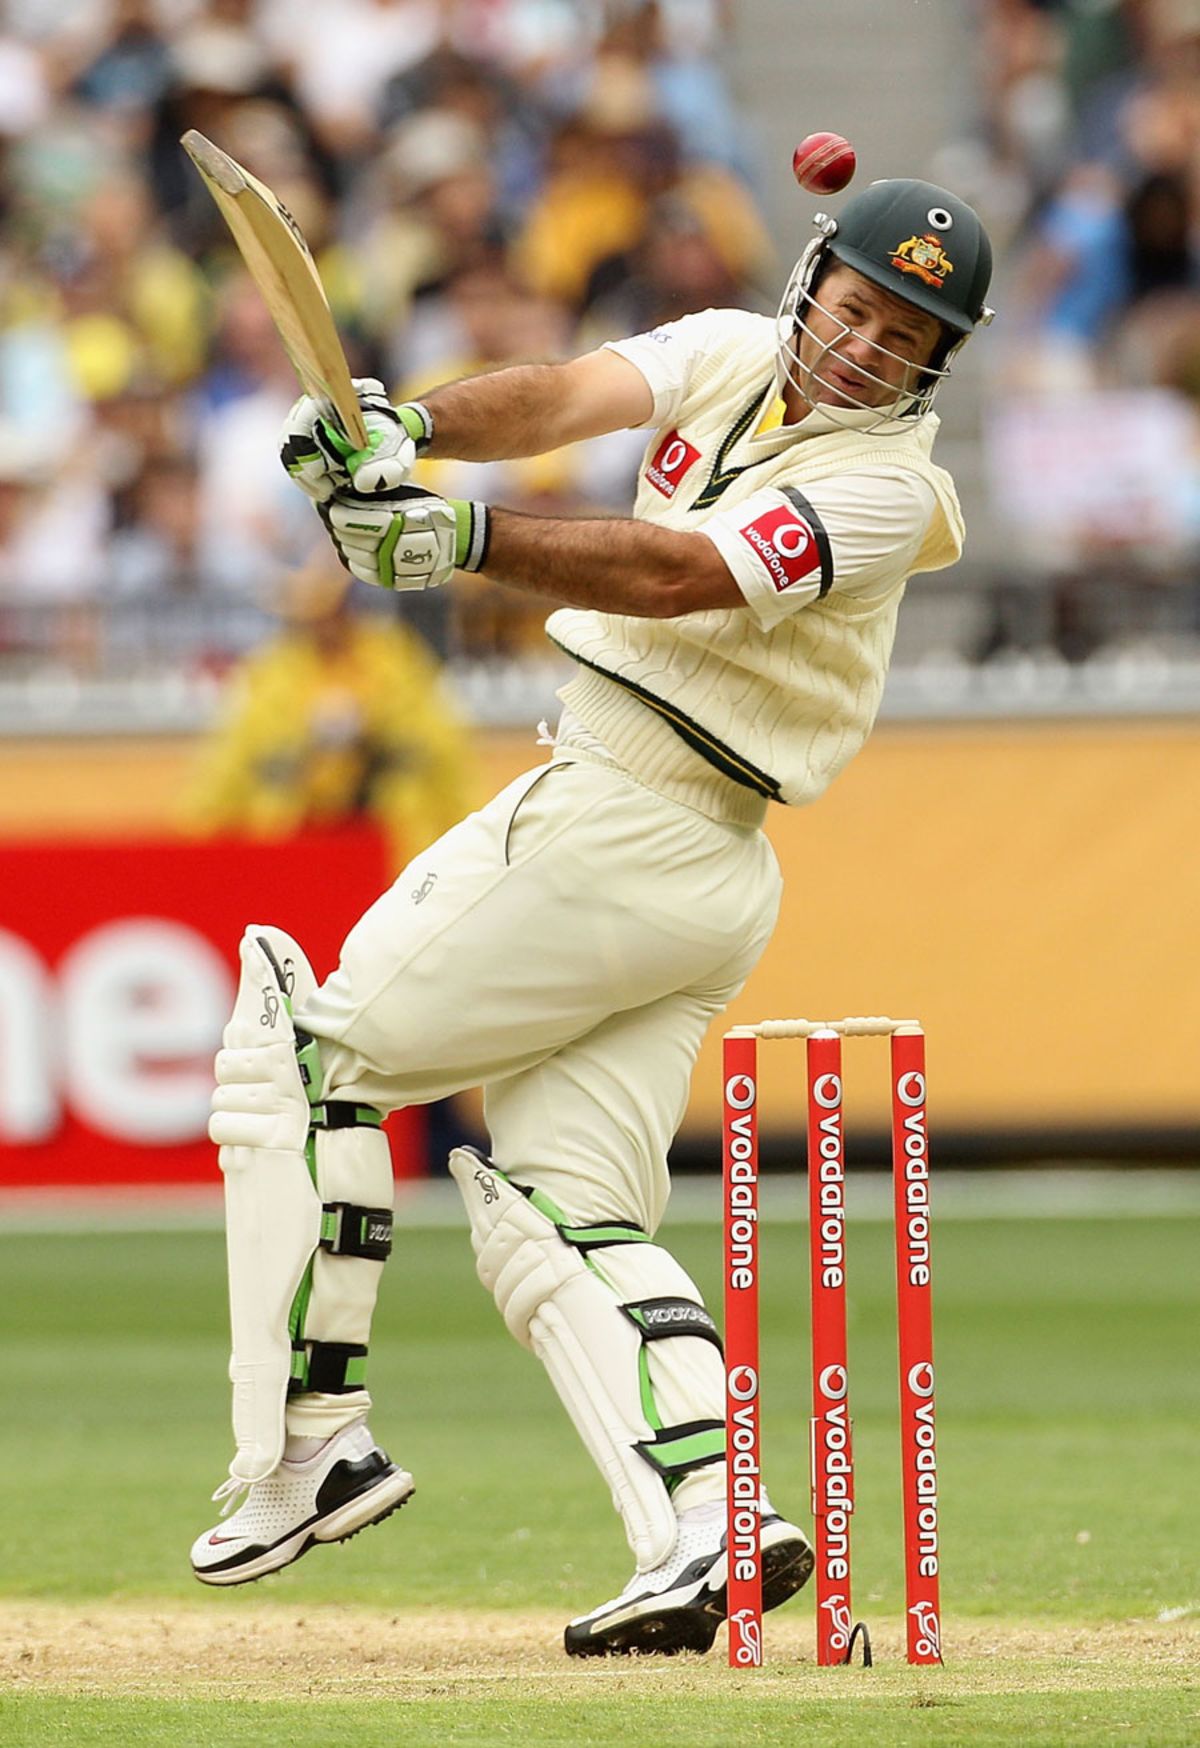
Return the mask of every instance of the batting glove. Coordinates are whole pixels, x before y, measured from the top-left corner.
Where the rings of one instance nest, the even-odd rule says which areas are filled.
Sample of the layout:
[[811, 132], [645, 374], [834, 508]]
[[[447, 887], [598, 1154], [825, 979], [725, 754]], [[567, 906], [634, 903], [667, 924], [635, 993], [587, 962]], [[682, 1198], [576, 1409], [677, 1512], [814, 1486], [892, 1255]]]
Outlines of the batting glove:
[[432, 437], [432, 417], [419, 402], [392, 407], [381, 382], [373, 377], [353, 380], [369, 438], [367, 447], [358, 450], [327, 417], [319, 400], [303, 395], [288, 412], [279, 450], [282, 466], [317, 506], [327, 501], [335, 492], [350, 488], [362, 492], [387, 491], [405, 483], [416, 460]]
[[394, 590], [422, 590], [443, 585], [456, 569], [479, 570], [485, 561], [488, 541], [487, 507], [481, 503], [442, 499], [416, 488], [401, 486], [381, 493], [339, 492], [318, 507], [341, 562], [360, 580]]

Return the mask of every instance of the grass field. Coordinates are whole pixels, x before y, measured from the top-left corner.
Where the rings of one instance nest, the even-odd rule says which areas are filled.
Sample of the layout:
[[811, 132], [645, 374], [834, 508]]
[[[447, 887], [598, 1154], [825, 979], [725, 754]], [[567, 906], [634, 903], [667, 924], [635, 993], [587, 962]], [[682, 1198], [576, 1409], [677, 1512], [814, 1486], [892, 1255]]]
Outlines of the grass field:
[[[601, 1487], [534, 1361], [509, 1340], [477, 1282], [462, 1232], [425, 1229], [400, 1240], [384, 1286], [372, 1363], [376, 1434], [417, 1474], [418, 1495], [402, 1514], [341, 1548], [316, 1550], [291, 1571], [239, 1592], [207, 1593], [190, 1578], [185, 1557], [229, 1456], [222, 1242], [215, 1232], [11, 1234], [0, 1240], [1, 1324], [8, 1412], [0, 1421], [0, 1744], [82, 1743], [506, 1744], [975, 1743], [1200, 1743], [1200, 1515], [1197, 1510], [1197, 1271], [1200, 1213], [1164, 1218], [945, 1221], [935, 1231], [946, 1669], [909, 1671], [901, 1657], [902, 1600], [890, 1232], [882, 1222], [851, 1226], [853, 1399], [859, 1478], [855, 1549], [856, 1611], [870, 1621], [881, 1657], [872, 1671], [813, 1669], [811, 1604], [805, 1595], [767, 1620], [767, 1668], [737, 1676], [725, 1669], [723, 1634], [710, 1658], [600, 1667], [573, 1665], [559, 1650], [562, 1622], [620, 1588], [629, 1573], [622, 1533]], [[803, 1227], [771, 1224], [764, 1239], [764, 1431], [768, 1479], [777, 1503], [807, 1521]], [[713, 1227], [672, 1224], [669, 1241], [715, 1300], [718, 1251]]]

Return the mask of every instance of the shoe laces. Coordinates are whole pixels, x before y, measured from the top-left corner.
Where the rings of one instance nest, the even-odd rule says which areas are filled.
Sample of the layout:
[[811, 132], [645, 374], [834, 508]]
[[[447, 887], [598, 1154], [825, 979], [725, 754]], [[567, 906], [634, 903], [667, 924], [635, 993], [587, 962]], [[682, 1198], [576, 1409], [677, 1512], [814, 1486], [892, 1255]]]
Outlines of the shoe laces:
[[[316, 1460], [336, 1439], [341, 1454], [353, 1459], [360, 1459], [376, 1448], [365, 1419], [360, 1418], [339, 1431], [317, 1442], [316, 1449], [301, 1458], [290, 1460], [284, 1458], [281, 1466], [297, 1469]], [[211, 1495], [213, 1503], [222, 1503], [221, 1518], [227, 1517], [239, 1506], [243, 1498], [256, 1483], [242, 1478], [231, 1472]]]
[[229, 1516], [240, 1502], [243, 1495], [248, 1493], [252, 1483], [231, 1474], [211, 1495], [213, 1502], [224, 1502], [220, 1514], [222, 1518]]

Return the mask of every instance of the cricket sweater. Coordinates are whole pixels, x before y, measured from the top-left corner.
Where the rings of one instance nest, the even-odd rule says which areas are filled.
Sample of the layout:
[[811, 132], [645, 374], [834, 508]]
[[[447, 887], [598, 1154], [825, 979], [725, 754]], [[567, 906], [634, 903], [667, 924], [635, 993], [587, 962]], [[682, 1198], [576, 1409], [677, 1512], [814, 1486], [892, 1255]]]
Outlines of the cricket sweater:
[[566, 707], [639, 781], [714, 816], [747, 825], [761, 823], [767, 799], [799, 806], [815, 800], [862, 746], [879, 710], [900, 602], [908, 576], [945, 567], [960, 556], [964, 528], [952, 480], [930, 457], [939, 421], [931, 414], [872, 432], [838, 423], [818, 409], [796, 426], [770, 426], [780, 386], [773, 320], [739, 311], [707, 311], [612, 347], [640, 368], [654, 395], [654, 427], [640, 472], [634, 515], [666, 527], [704, 532], [717, 546], [742, 591], [745, 605], [662, 620], [565, 607], [550, 615], [546, 631], [582, 670], [559, 694]]

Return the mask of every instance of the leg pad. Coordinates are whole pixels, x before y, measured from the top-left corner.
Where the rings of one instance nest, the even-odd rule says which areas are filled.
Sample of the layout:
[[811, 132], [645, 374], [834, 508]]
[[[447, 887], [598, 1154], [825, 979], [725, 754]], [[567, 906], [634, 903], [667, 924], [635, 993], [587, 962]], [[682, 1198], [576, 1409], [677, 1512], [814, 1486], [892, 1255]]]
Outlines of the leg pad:
[[466, 1201], [480, 1280], [491, 1290], [511, 1333], [539, 1356], [586, 1446], [608, 1482], [640, 1570], [658, 1565], [673, 1548], [678, 1527], [669, 1494], [678, 1477], [724, 1458], [724, 1419], [716, 1414], [673, 1415], [665, 1426], [650, 1375], [649, 1347], [673, 1348], [674, 1399], [698, 1407], [722, 1407], [720, 1339], [691, 1281], [679, 1265], [638, 1227], [620, 1222], [574, 1227], [541, 1192], [521, 1188], [475, 1151], [461, 1148], [451, 1155], [450, 1168]]

